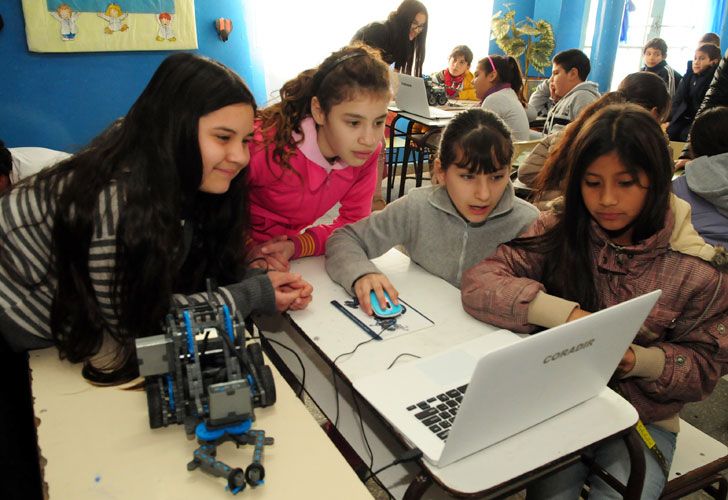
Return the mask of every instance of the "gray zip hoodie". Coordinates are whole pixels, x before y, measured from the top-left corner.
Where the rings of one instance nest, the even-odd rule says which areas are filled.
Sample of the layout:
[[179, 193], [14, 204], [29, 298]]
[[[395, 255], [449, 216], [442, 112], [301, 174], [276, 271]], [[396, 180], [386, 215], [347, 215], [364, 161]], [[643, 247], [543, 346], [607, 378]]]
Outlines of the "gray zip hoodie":
[[395, 201], [383, 210], [355, 223], [336, 230], [327, 241], [326, 260], [326, 269], [330, 277], [348, 291], [352, 291], [354, 282], [365, 274], [381, 272], [369, 259], [378, 257], [397, 245], [403, 245], [412, 260], [429, 272], [444, 279], [458, 288], [463, 271], [492, 254], [499, 244], [512, 240], [527, 229], [538, 216], [538, 210], [530, 204], [514, 196], [513, 186], [509, 183], [501, 199], [484, 223], [470, 224], [457, 211], [443, 185], [414, 189], [406, 196]]
[[573, 88], [564, 96], [556, 102], [554, 106], [549, 111], [543, 131], [544, 134], [549, 134], [562, 128], [575, 119], [583, 107], [597, 100], [601, 95], [595, 82], [586, 81], [577, 85]]

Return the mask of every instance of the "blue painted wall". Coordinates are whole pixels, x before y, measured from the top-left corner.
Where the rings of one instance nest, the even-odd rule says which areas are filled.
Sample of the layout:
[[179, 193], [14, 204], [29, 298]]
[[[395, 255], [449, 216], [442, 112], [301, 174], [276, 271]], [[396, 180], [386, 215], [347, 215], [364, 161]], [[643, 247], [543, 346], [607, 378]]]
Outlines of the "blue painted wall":
[[[0, 81], [0, 138], [9, 146], [40, 146], [73, 152], [83, 146], [115, 119], [124, 115], [144, 87], [159, 63], [172, 52], [158, 51], [55, 54], [30, 53], [27, 48], [23, 15], [20, 0], [0, 2], [0, 11], [5, 21], [5, 27], [0, 33], [0, 59], [3, 69]], [[196, 1], [198, 52], [218, 60], [235, 70], [245, 79], [259, 102], [265, 102], [266, 95], [262, 65], [252, 57], [245, 27], [245, 8], [240, 0]], [[227, 17], [233, 20], [233, 31], [225, 44], [218, 39], [213, 24], [215, 17]]]

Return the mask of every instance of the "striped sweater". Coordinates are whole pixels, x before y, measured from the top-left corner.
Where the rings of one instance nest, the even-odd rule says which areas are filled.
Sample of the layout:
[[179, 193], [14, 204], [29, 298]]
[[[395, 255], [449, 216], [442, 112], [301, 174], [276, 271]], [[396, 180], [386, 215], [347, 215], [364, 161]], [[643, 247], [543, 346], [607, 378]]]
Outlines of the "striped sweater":
[[[0, 334], [12, 350], [19, 351], [46, 347], [53, 344], [50, 328], [50, 312], [57, 285], [57, 274], [52, 261], [51, 247], [54, 204], [47, 206], [44, 181], [33, 181], [10, 191], [0, 199]], [[112, 291], [116, 261], [116, 227], [122, 207], [114, 185], [110, 185], [100, 193], [94, 216], [94, 228], [89, 250], [89, 271], [91, 282], [107, 328], [103, 350], [108, 352], [109, 333], [118, 331], [118, 316], [112, 304]], [[270, 280], [265, 274], [256, 273], [238, 283], [218, 288], [215, 293], [217, 301], [227, 304], [233, 313], [239, 310], [244, 317], [253, 311], [269, 313], [275, 311], [275, 295]], [[186, 295], [175, 294], [172, 299], [179, 306], [202, 302], [207, 294]]]

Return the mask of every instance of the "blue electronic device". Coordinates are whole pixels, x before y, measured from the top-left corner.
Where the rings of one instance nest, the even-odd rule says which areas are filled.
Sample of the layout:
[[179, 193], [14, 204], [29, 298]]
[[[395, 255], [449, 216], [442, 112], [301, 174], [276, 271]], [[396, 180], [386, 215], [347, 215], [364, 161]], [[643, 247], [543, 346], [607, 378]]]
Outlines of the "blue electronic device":
[[388, 306], [385, 308], [380, 307], [379, 301], [373, 289], [370, 293], [370, 302], [375, 316], [379, 318], [394, 318], [402, 314], [404, 310], [401, 304], [395, 305], [385, 290], [383, 293]]

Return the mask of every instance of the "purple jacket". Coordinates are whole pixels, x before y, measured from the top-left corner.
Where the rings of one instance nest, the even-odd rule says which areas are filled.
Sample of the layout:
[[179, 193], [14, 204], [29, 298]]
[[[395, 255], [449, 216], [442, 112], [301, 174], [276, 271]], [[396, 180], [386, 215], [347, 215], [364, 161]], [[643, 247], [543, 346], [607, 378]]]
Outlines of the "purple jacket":
[[[648, 239], [630, 247], [617, 247], [607, 244], [608, 237], [596, 223], [592, 223], [589, 245], [597, 294], [602, 307], [608, 307], [656, 289], [662, 289], [662, 295], [635, 338], [633, 347], [637, 360], [635, 367], [619, 384], [622, 393], [634, 405], [643, 421], [659, 423], [672, 430], [677, 430], [677, 414], [686, 402], [701, 400], [710, 394], [728, 364], [728, 276], [704, 260], [672, 250], [671, 236], [676, 228], [672, 211], [668, 211], [663, 229]], [[540, 254], [502, 244], [494, 255], [468, 270], [463, 276], [461, 288], [464, 308], [473, 316], [483, 321], [519, 332], [534, 332], [538, 327], [527, 320], [533, 317], [532, 305], [544, 295], [550, 297], [541, 282], [544, 257]], [[541, 234], [555, 223], [557, 217], [551, 212], [543, 214], [523, 236]]]

